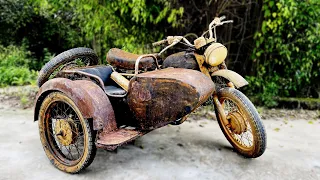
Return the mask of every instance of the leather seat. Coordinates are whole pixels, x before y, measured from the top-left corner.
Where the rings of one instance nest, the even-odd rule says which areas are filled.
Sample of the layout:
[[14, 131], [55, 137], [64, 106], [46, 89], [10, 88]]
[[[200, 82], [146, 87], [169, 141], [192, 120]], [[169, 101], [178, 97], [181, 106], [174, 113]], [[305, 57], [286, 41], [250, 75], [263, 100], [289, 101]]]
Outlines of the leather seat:
[[94, 67], [79, 69], [79, 71], [85, 72], [99, 77], [103, 82], [105, 86], [111, 83], [111, 79], [110, 76], [113, 71], [111, 66], [96, 66]]
[[[135, 63], [137, 59], [140, 55], [135, 54], [127, 52], [117, 48], [113, 48], [109, 50], [107, 54], [107, 62], [111, 64], [110, 65], [114, 66], [118, 68], [127, 69], [134, 69], [135, 67]], [[152, 57], [147, 57], [142, 59], [141, 59], [139, 64], [139, 68], [144, 69], [155, 69], [155, 66], [154, 61]]]
[[78, 70], [80, 71], [97, 76], [103, 81], [104, 85], [104, 90], [107, 95], [112, 96], [117, 96], [115, 97], [126, 95], [126, 91], [117, 85], [110, 77], [110, 76], [113, 71], [111, 66], [95, 66], [95, 67], [80, 69]]

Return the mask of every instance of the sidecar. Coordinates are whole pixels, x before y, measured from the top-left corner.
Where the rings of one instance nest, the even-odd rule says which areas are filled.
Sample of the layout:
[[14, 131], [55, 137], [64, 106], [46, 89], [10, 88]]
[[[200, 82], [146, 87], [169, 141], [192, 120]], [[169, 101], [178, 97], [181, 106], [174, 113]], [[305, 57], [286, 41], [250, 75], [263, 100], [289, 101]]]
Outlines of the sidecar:
[[[115, 71], [112, 66], [89, 66], [91, 67], [80, 68], [60, 71], [54, 78], [44, 83], [40, 88], [36, 98], [34, 121], [39, 120], [40, 137], [46, 153], [50, 160], [57, 167], [61, 170], [74, 173], [83, 168], [76, 165], [71, 164], [75, 162], [74, 158], [62, 158], [59, 156], [55, 157], [58, 151], [48, 147], [56, 147], [59, 143], [67, 148], [80, 142], [84, 145], [101, 148], [108, 150], [113, 150], [123, 144], [131, 141], [153, 130], [174, 122], [185, 117], [192, 112], [210, 97], [215, 89], [213, 82], [206, 76], [200, 72], [187, 69], [171, 68], [155, 70], [138, 74], [122, 74]], [[81, 160], [85, 159], [85, 152], [89, 153], [93, 149], [88, 148], [84, 153]], [[66, 162], [60, 162], [58, 159], [67, 159]], [[75, 154], [67, 151], [64, 155], [69, 154]], [[136, 66], [139, 70], [139, 61]], [[82, 137], [84, 140], [77, 140]], [[87, 157], [91, 157], [90, 153]]]
[[[110, 77], [115, 73], [111, 66], [95, 66], [86, 68], [61, 71], [55, 78], [46, 82], [40, 89], [37, 95], [35, 110], [35, 120], [38, 120], [39, 110], [42, 101], [50, 92], [59, 91], [65, 94], [72, 99], [79, 108], [84, 117], [93, 121], [93, 126], [94, 130], [101, 130], [96, 143], [100, 147], [104, 147], [107, 149], [114, 149], [116, 146], [128, 141], [154, 129], [164, 126], [177, 120], [189, 114], [209, 98], [208, 97], [214, 92], [214, 85], [210, 79], [201, 73], [197, 71], [187, 69], [169, 68], [161, 70], [157, 70], [139, 74], [124, 82], [117, 83]], [[131, 126], [130, 131], [123, 127]]]

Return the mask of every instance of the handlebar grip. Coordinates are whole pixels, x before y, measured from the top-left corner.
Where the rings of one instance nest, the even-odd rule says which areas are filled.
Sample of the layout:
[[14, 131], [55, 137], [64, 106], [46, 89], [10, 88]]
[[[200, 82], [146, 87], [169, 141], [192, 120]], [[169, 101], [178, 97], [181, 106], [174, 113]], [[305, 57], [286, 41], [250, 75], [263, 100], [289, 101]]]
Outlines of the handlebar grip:
[[163, 40], [161, 40], [157, 42], [151, 44], [154, 46], [158, 46], [167, 42], [167, 40], [165, 39]]
[[233, 20], [227, 20], [229, 21], [224, 21], [223, 20], [222, 25], [228, 23], [233, 23]]
[[221, 21], [227, 18], [225, 17], [227, 16], [222, 15], [224, 16], [222, 16], [219, 18], [220, 20]]

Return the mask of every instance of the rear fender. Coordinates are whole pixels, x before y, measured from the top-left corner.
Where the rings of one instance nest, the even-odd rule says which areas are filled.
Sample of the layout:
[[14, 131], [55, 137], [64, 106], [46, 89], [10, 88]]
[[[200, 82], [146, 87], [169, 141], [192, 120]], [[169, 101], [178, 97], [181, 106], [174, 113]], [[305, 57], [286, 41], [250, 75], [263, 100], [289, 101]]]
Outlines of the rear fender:
[[80, 80], [72, 81], [68, 79], [62, 78], [56, 78], [46, 82], [46, 83], [41, 86], [36, 97], [34, 111], [34, 120], [36, 121], [38, 120], [39, 112], [42, 102], [49, 93], [56, 91], [58, 91], [63, 93], [73, 100], [73, 101], [77, 106], [85, 119], [93, 119], [93, 129], [96, 130], [104, 129], [104, 131], [111, 131], [117, 128], [115, 116], [113, 108], [107, 96], [101, 88], [93, 82], [85, 80]]
[[235, 72], [230, 70], [224, 69], [216, 71], [211, 74], [212, 77], [217, 76], [223, 77], [227, 79], [231, 82], [233, 83], [236, 88], [239, 88], [249, 84], [242, 76]]

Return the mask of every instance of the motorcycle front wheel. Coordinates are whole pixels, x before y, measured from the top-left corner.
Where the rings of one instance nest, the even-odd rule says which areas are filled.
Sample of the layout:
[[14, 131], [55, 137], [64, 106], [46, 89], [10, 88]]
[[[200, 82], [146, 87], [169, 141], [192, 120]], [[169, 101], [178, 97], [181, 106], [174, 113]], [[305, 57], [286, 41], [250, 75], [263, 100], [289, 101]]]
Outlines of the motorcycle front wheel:
[[233, 88], [225, 87], [217, 90], [218, 99], [220, 103], [226, 118], [227, 124], [224, 123], [221, 116], [218, 111], [216, 105], [215, 110], [216, 114], [219, 125], [226, 138], [239, 154], [249, 158], [255, 158], [261, 156], [264, 152], [266, 148], [266, 134], [264, 126], [256, 109], [249, 99], [242, 93], [238, 90]]

